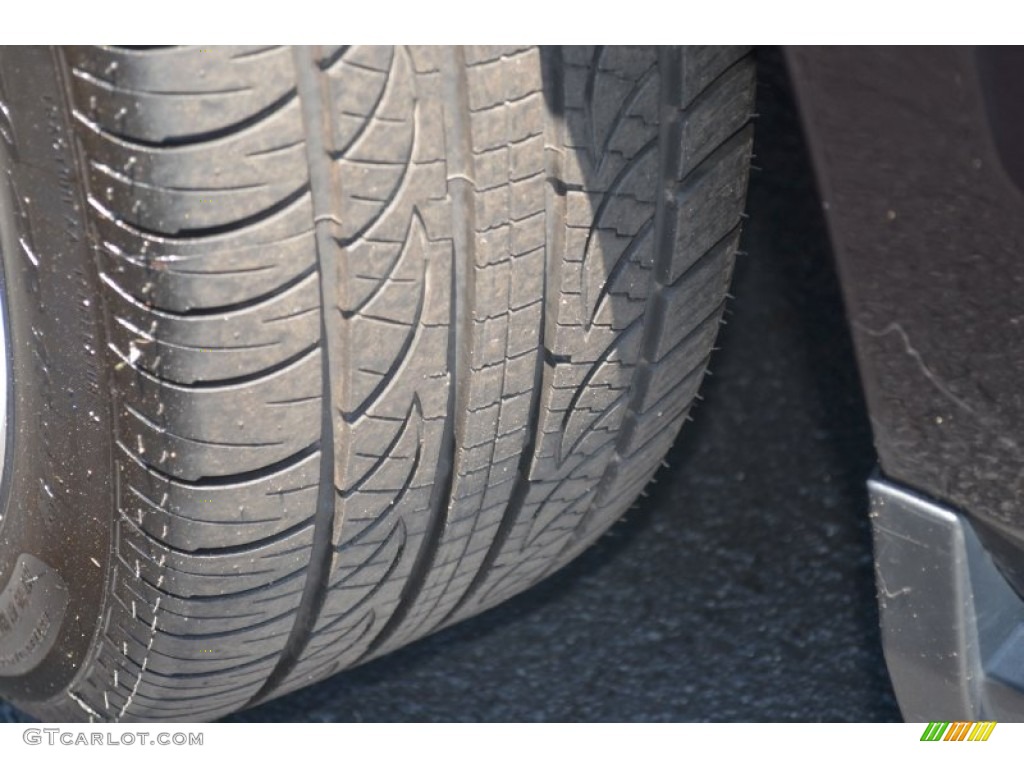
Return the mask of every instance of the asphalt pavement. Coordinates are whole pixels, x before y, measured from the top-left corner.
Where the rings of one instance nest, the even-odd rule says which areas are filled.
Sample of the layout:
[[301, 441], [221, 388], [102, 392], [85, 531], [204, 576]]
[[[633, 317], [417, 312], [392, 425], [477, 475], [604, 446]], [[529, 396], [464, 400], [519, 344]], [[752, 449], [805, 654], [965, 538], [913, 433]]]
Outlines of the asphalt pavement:
[[[646, 496], [586, 554], [542, 584], [495, 609], [367, 665], [228, 719], [237, 721], [884, 721], [900, 719], [881, 654], [864, 481], [876, 461], [826, 234], [794, 105], [778, 50], [759, 50], [758, 122], [747, 221], [728, 314], [699, 403]], [[0, 702], [0, 721], [25, 718]]]

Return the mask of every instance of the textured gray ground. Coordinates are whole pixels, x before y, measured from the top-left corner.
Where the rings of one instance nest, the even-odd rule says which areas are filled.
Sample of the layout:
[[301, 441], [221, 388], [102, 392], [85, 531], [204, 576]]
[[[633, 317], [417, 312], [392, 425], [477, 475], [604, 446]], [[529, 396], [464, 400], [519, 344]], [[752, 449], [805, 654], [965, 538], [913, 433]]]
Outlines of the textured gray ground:
[[[731, 313], [703, 391], [704, 399], [645, 499], [578, 561], [533, 590], [490, 612], [353, 671], [232, 718], [257, 721], [570, 720], [891, 720], [899, 717], [881, 658], [863, 481], [874, 459], [825, 235], [778, 53], [762, 50], [756, 163], [761, 169], [752, 180], [744, 248], [750, 253], [738, 261]], [[20, 719], [17, 712], [0, 703], [0, 720]]]

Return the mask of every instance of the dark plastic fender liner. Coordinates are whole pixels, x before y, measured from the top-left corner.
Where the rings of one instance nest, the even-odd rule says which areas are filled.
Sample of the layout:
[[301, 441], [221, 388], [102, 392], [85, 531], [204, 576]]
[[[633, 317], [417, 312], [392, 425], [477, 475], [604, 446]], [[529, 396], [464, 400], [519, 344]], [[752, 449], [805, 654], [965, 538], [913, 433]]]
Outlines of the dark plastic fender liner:
[[1020, 72], [1007, 70], [1022, 58], [1006, 50], [948, 46], [793, 47], [785, 49], [832, 239], [880, 464], [886, 476], [955, 507], [979, 524], [976, 532], [1018, 592], [1024, 596], [1024, 487], [1020, 439], [1024, 432], [1024, 398], [1019, 397], [1020, 371], [1024, 369], [1024, 319], [1021, 315], [1021, 287], [1024, 283], [1024, 198], [1020, 189], [1024, 161], [1008, 142], [1019, 141]]

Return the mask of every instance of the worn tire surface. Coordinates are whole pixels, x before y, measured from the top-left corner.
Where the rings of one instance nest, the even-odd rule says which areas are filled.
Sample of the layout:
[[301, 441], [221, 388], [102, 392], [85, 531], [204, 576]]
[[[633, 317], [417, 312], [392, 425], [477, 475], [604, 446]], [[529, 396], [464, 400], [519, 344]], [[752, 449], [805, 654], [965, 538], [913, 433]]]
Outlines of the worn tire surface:
[[740, 48], [335, 48], [8, 49], [0, 53], [0, 224], [12, 371], [0, 536], [0, 693], [43, 720], [208, 720], [309, 684], [488, 608], [531, 585], [579, 553], [628, 507], [658, 466], [695, 398], [719, 324], [738, 236], [751, 148], [753, 59]]

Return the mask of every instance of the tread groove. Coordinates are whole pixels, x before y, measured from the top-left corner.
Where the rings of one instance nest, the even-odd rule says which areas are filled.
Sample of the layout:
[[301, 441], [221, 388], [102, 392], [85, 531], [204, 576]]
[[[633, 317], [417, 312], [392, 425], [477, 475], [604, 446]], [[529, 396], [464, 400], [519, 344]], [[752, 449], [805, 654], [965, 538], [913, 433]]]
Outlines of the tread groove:
[[[331, 308], [337, 305], [335, 281], [337, 273], [333, 249], [328, 242], [329, 236], [322, 223], [316, 222], [317, 259], [321, 298], [321, 321], [322, 387], [320, 476], [314, 525], [314, 535], [304, 587], [293, 625], [276, 664], [262, 685], [251, 697], [249, 704], [268, 698], [294, 668], [307, 645], [326, 598], [330, 569], [332, 533], [335, 522], [335, 458], [332, 383], [334, 376], [330, 343], [334, 337], [335, 315]], [[330, 171], [321, 160], [326, 154], [324, 139], [327, 123], [322, 88], [312, 50], [296, 47], [294, 54], [296, 76], [306, 131], [310, 174], [309, 187], [313, 196], [315, 221], [317, 209], [330, 204], [332, 197]]]
[[[200, 143], [205, 143], [227, 138], [246, 130], [256, 127], [289, 105], [297, 97], [297, 92], [293, 88], [259, 111], [233, 124], [207, 132], [178, 136], [160, 141], [149, 141], [125, 135], [111, 129], [102, 127], [91, 121], [80, 112], [75, 111], [74, 116], [93, 131], [108, 136], [129, 147], [152, 150], [173, 150]], [[214, 95], [208, 93], [203, 95]]]
[[[498, 556], [507, 544], [514, 526], [521, 514], [531, 486], [530, 469], [535, 457], [537, 437], [540, 421], [541, 398], [546, 360], [540, 350], [545, 350], [545, 329], [551, 313], [541, 312], [533, 375], [533, 385], [530, 396], [526, 437], [517, 467], [513, 488], [494, 535], [483, 558], [464, 591], [451, 608], [437, 622], [432, 630], [444, 626], [476, 596], [487, 579]], [[560, 178], [561, 153], [545, 151], [548, 184], [544, 186], [546, 222], [548, 236], [544, 254], [540, 304], [544, 308], [552, 299], [550, 277], [555, 259], [560, 256], [560, 237], [549, 236], [559, 228], [551, 221], [552, 197], [557, 197], [553, 180]], [[546, 94], [555, 116], [564, 112], [561, 72], [558, 62], [561, 54], [560, 47], [548, 46], [541, 51], [541, 65], [545, 74]], [[558, 133], [558, 128], [548, 127], [549, 132]]]
[[357, 661], [369, 658], [389, 640], [402, 626], [423, 589], [438, 551], [452, 501], [452, 490], [459, 464], [458, 447], [461, 442], [463, 405], [465, 394], [463, 379], [466, 371], [468, 311], [465, 307], [469, 276], [475, 265], [472, 149], [466, 124], [468, 105], [465, 59], [461, 48], [455, 48], [445, 57], [446, 82], [450, 90], [445, 103], [445, 140], [449, 159], [448, 182], [453, 230], [450, 315], [448, 321], [447, 357], [448, 391], [445, 422], [441, 437], [436, 471], [430, 499], [430, 516], [424, 536], [394, 611]]

